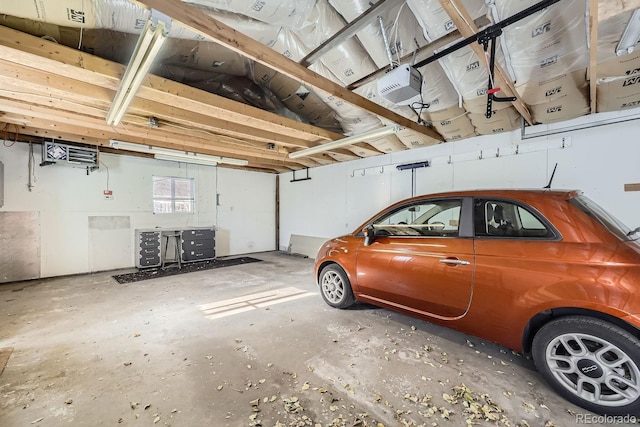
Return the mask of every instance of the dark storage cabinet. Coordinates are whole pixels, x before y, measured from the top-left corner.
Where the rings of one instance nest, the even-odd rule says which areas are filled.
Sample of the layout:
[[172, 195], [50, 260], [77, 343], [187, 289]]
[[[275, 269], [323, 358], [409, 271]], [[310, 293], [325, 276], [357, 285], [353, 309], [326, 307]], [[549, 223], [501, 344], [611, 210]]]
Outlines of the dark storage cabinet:
[[212, 229], [198, 229], [184, 230], [180, 232], [181, 248], [181, 258], [182, 262], [186, 262], [203, 260], [215, 258], [215, 229], [211, 228]]
[[[145, 268], [163, 266], [167, 262], [177, 262], [179, 257], [180, 263], [215, 259], [215, 227], [201, 227], [201, 228], [136, 230], [137, 255], [136, 262], [137, 268]], [[167, 259], [167, 249], [169, 245], [171, 239], [172, 252], [179, 252], [176, 257]]]
[[137, 256], [136, 265], [141, 268], [152, 267], [156, 267], [161, 265], [161, 231], [148, 231], [136, 230]]

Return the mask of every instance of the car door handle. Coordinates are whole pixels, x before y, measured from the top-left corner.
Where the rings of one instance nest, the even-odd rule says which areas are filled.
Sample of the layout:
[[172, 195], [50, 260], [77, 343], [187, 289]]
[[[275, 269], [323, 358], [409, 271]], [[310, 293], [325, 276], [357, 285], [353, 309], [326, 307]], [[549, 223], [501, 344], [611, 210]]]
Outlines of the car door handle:
[[453, 258], [447, 258], [439, 260], [440, 263], [451, 265], [468, 265], [471, 263], [470, 262]]

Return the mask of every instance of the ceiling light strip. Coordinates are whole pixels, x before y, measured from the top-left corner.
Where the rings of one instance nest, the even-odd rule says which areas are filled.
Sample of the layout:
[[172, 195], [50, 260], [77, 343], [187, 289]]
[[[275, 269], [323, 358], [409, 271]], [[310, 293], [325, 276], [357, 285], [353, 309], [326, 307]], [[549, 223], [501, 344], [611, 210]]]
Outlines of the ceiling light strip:
[[348, 137], [316, 146], [289, 153], [288, 157], [292, 159], [309, 156], [315, 154], [365, 141], [365, 140], [383, 137], [396, 133], [402, 129], [402, 127], [397, 125], [390, 126], [386, 126], [368, 131], [361, 134]]
[[106, 117], [107, 124], [114, 126], [118, 125], [136, 94], [139, 87], [146, 76], [157, 55], [167, 38], [167, 33], [164, 21], [154, 21], [151, 17], [147, 22], [139, 38], [128, 65], [123, 76], [119, 87]]
[[203, 164], [220, 163], [242, 166], [248, 166], [248, 160], [225, 157], [208, 155], [197, 153], [150, 146], [112, 139], [110, 142], [110, 148], [153, 154], [155, 158], [164, 160], [185, 161], [189, 160], [192, 163], [196, 163], [196, 161], [205, 161]]

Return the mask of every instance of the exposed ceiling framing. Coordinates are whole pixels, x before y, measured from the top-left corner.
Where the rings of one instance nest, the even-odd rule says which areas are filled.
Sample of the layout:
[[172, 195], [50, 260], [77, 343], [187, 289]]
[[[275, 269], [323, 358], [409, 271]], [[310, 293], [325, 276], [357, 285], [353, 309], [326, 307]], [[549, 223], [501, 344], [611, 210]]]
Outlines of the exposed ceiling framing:
[[[0, 26], [0, 125], [18, 139], [49, 138], [100, 147], [106, 152], [112, 139], [173, 149], [248, 160], [248, 169], [273, 172], [281, 172], [329, 164], [389, 152], [371, 141], [292, 160], [289, 153], [343, 138], [347, 135], [286, 115], [278, 114], [158, 75], [148, 74], [120, 125], [108, 126], [105, 118], [126, 67], [122, 64], [45, 38], [5, 26]], [[453, 140], [444, 136], [440, 128], [422, 125], [412, 114], [402, 114], [393, 106], [353, 92], [366, 87], [389, 68], [380, 65], [346, 84], [341, 84], [307, 68], [329, 52], [377, 23], [378, 15], [397, 12], [398, 18], [406, 0], [384, 0], [374, 4], [297, 60], [293, 60], [216, 18], [216, 14], [204, 13], [202, 8], [176, 0], [130, 0], [137, 6], [156, 10], [170, 17], [174, 25], [183, 26], [210, 41], [292, 79], [309, 89], [327, 93], [388, 125], [397, 124], [425, 138], [429, 144]], [[601, 66], [603, 53], [597, 47], [612, 44], [599, 33], [604, 26], [606, 34], [624, 29], [624, 17], [640, 6], [640, 1], [604, 1], [588, 0], [588, 56], [585, 67], [588, 72], [585, 93], [591, 114], [599, 111], [602, 94], [598, 78], [617, 78], [619, 72]], [[449, 44], [475, 34], [494, 20], [492, 14], [474, 15], [467, 8], [470, 0], [439, 0], [440, 5], [455, 26], [454, 30], [403, 54], [398, 63], [409, 63], [423, 59]], [[542, 123], [532, 108], [541, 106], [526, 99], [522, 81], [514, 81], [512, 72], [496, 62], [495, 85], [501, 88], [500, 96], [515, 96], [512, 106], [528, 125]], [[480, 44], [472, 44], [471, 49], [486, 67], [485, 54]], [[157, 118], [158, 127], [150, 125], [150, 117]], [[412, 5], [425, 3], [432, 0], [414, 0]], [[607, 63], [612, 55], [604, 55]], [[634, 105], [632, 100], [623, 105]], [[14, 22], [19, 16], [5, 22]], [[458, 88], [460, 82], [452, 81]]]

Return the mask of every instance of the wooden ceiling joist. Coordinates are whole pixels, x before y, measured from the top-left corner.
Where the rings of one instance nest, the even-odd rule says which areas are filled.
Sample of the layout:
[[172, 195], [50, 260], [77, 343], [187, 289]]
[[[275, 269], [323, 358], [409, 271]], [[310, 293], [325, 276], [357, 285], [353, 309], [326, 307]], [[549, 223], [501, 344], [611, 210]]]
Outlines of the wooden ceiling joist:
[[439, 141], [443, 140], [441, 136], [432, 129], [423, 126], [361, 96], [356, 94], [274, 51], [270, 48], [239, 32], [210, 16], [203, 13], [195, 7], [179, 0], [138, 0], [134, 2], [156, 10], [170, 17], [184, 26], [204, 36], [237, 53], [262, 64], [285, 75], [312, 87], [329, 93], [349, 103], [397, 124], [428, 136]]
[[[461, 35], [466, 38], [478, 33], [478, 28], [460, 0], [440, 0], [440, 3], [458, 29]], [[514, 85], [506, 71], [496, 61], [495, 66], [495, 78], [503, 93], [508, 97], [515, 97], [516, 99], [512, 104], [529, 125], [533, 125], [533, 120], [531, 114], [528, 109], [519, 97]], [[485, 58], [485, 53], [482, 47], [477, 43], [472, 43], [470, 46], [479, 58]], [[479, 61], [488, 67], [486, 61], [483, 60]]]
[[348, 24], [334, 35], [319, 46], [301, 60], [300, 64], [305, 67], [309, 66], [319, 59], [330, 50], [344, 42], [346, 40], [354, 36], [369, 25], [375, 23], [378, 17], [395, 7], [402, 4], [406, 0], [385, 0], [377, 3], [372, 6], [364, 13]]
[[[156, 76], [149, 75], [130, 108], [124, 125], [116, 127], [109, 126], [104, 119], [125, 67], [121, 65], [4, 27], [0, 27], [0, 96], [7, 121], [34, 129], [39, 125], [48, 132], [65, 134], [66, 140], [87, 143], [94, 139], [100, 141], [97, 145], [106, 146], [109, 139], [119, 139], [167, 148], [184, 149], [209, 154], [247, 159], [251, 165], [272, 166], [273, 170], [292, 169], [321, 164], [312, 159], [304, 163], [287, 159], [289, 148], [306, 148], [318, 145], [323, 141], [339, 139], [341, 135]], [[160, 129], [151, 128], [148, 124], [148, 116], [159, 117]], [[320, 154], [322, 164], [336, 162], [329, 154]], [[348, 155], [353, 154], [345, 149], [338, 149], [331, 152]]]
[[[342, 135], [291, 119], [219, 96], [214, 94], [165, 79], [157, 76], [149, 75], [137, 93], [138, 97], [175, 106], [186, 110], [200, 113], [246, 126], [246, 133], [250, 136], [253, 129], [267, 129], [297, 138], [313, 141], [340, 139]], [[122, 65], [8, 28], [0, 26], [0, 57], [5, 61], [48, 72], [55, 75], [94, 85], [112, 91], [109, 101], [111, 101], [126, 67]]]

